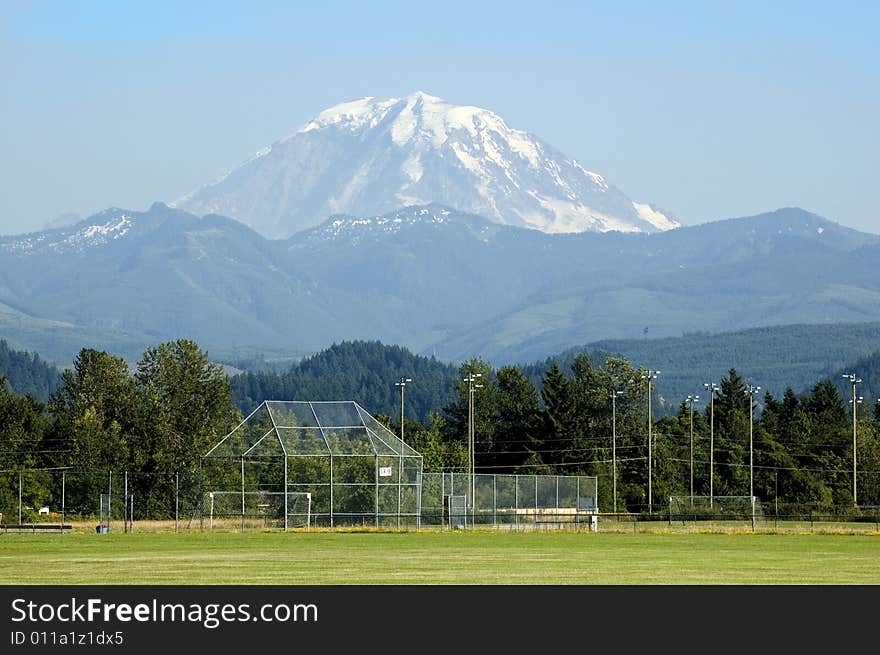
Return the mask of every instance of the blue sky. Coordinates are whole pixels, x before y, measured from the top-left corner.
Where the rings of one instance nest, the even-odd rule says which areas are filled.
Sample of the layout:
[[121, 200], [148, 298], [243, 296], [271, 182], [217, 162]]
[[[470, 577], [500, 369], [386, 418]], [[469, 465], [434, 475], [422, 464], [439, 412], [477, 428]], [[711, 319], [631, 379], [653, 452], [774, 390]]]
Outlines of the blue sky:
[[362, 96], [401, 96], [418, 89], [460, 104], [478, 105], [499, 113], [511, 126], [531, 132], [608, 179], [635, 200], [654, 203], [689, 225], [796, 205], [857, 229], [880, 233], [874, 179], [880, 167], [880, 50], [876, 38], [880, 4], [783, 2], [608, 3], [572, 2], [316, 3], [0, 2], [0, 234], [37, 229], [64, 212], [88, 215], [109, 206], [144, 209], [155, 200], [170, 201], [227, 172], [264, 146], [292, 132], [329, 105]]

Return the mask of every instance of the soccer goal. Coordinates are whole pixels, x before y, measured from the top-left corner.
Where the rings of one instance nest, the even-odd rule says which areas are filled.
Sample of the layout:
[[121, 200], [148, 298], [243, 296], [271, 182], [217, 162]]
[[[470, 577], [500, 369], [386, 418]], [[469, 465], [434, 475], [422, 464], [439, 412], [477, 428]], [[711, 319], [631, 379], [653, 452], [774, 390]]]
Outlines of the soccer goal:
[[468, 526], [468, 507], [466, 495], [448, 495], [444, 497], [444, 501], [447, 516], [448, 526], [451, 529], [462, 529]]
[[208, 529], [231, 527], [240, 521], [241, 525], [257, 523], [262, 525], [286, 529], [311, 527], [312, 497], [311, 492], [288, 492], [285, 497], [284, 492], [272, 491], [209, 491], [204, 494], [203, 503], [203, 511], [208, 520]]
[[761, 502], [756, 496], [686, 496], [669, 496], [669, 521], [698, 521], [702, 520], [731, 521], [751, 521], [753, 529], [757, 521], [763, 520], [763, 510]]

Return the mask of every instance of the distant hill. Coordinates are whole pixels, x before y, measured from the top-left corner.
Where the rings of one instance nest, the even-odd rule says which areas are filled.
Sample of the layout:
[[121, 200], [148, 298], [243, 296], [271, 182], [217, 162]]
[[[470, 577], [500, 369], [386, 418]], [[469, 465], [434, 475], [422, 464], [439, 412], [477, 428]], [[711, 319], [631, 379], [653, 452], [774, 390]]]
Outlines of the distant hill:
[[[685, 396], [696, 393], [707, 399], [702, 383], [722, 380], [733, 367], [750, 383], [781, 397], [789, 386], [798, 394], [807, 393], [821, 378], [830, 377], [840, 384], [843, 398], [849, 398], [851, 392], [839, 375], [854, 370], [865, 382], [858, 392], [868, 398], [880, 393], [880, 322], [829, 326], [797, 325], [754, 329], [714, 334], [694, 334], [673, 338], [599, 341], [565, 351], [555, 356], [520, 367], [540, 390], [542, 377], [555, 360], [568, 375], [575, 356], [584, 352], [597, 367], [609, 356], [627, 359], [635, 366], [661, 371], [655, 386], [663, 402], [658, 412], [674, 411]], [[247, 372], [231, 377], [234, 402], [243, 411], [248, 412], [264, 399], [315, 400], [356, 399], [372, 412], [399, 415], [399, 388], [393, 385], [402, 376], [413, 377], [413, 383], [407, 385], [405, 400], [407, 416], [424, 420], [429, 411], [439, 412], [454, 399], [459, 366], [414, 354], [402, 347], [372, 342], [342, 342], [294, 364], [286, 371]]]
[[157, 338], [141, 334], [133, 334], [111, 328], [104, 328], [82, 325], [63, 320], [40, 318], [0, 302], [0, 334], [4, 335], [10, 348], [37, 352], [49, 363], [61, 369], [68, 367], [82, 348], [87, 347], [105, 350], [133, 362], [141, 355], [146, 347], [155, 343]]
[[241, 373], [230, 378], [233, 402], [246, 415], [264, 400], [354, 400], [373, 414], [387, 414], [399, 422], [400, 408], [400, 388], [394, 384], [403, 377], [413, 379], [406, 385], [404, 395], [405, 417], [424, 421], [430, 411], [440, 412], [442, 408], [456, 398], [455, 385], [458, 376], [457, 367], [428, 357], [415, 355], [400, 346], [384, 345], [379, 342], [350, 341], [336, 344], [291, 366], [287, 372], [279, 373], [270, 371]]
[[873, 413], [880, 399], [880, 344], [878, 344], [878, 350], [872, 354], [852, 361], [831, 373], [830, 377], [839, 387], [841, 395], [845, 402], [849, 403], [852, 397], [852, 385], [850, 381], [843, 378], [844, 375], [854, 374], [863, 381], [857, 385], [856, 391], [857, 397], [862, 397], [863, 401], [858, 411], [859, 415], [864, 412]]
[[58, 369], [44, 361], [38, 354], [10, 349], [6, 341], [0, 338], [0, 375], [5, 376], [12, 391], [20, 395], [31, 395], [40, 401], [46, 401], [54, 394], [60, 382], [61, 373]]
[[[698, 333], [673, 338], [596, 341], [520, 367], [539, 389], [542, 377], [554, 360], [569, 375], [575, 355], [585, 352], [597, 367], [609, 356], [622, 357], [637, 366], [662, 371], [655, 386], [663, 402], [658, 411], [673, 411], [686, 395], [696, 393], [706, 398], [702, 383], [721, 380], [733, 367], [750, 383], [756, 384], [780, 398], [788, 386], [799, 394], [808, 392], [817, 381], [828, 376], [839, 386], [842, 397], [849, 400], [851, 390], [841, 374], [854, 372], [864, 380], [858, 389], [868, 407], [880, 397], [880, 323], [831, 325], [797, 325], [762, 328], [714, 334]], [[354, 399], [374, 413], [398, 417], [400, 409], [399, 387], [394, 384], [402, 376], [412, 378], [405, 395], [406, 414], [410, 418], [424, 420], [430, 411], [439, 412], [456, 398], [455, 386], [460, 362], [451, 363], [414, 353], [402, 346], [355, 340], [341, 342], [292, 364], [258, 357], [244, 361], [214, 360], [226, 365], [235, 404], [247, 414], [263, 400], [329, 400]], [[0, 373], [9, 377], [13, 391], [45, 399], [56, 389], [61, 372], [35, 353], [19, 351], [0, 340]]]
[[[841, 368], [865, 370], [864, 379], [876, 367], [880, 348], [880, 322], [828, 325], [796, 325], [757, 328], [713, 334], [696, 333], [674, 338], [611, 340], [598, 341], [564, 351], [558, 355], [524, 367], [524, 371], [533, 380], [538, 381], [552, 361], [557, 361], [567, 373], [576, 354], [585, 353], [598, 365], [608, 356], [622, 357], [637, 366], [662, 371], [656, 383], [657, 392], [674, 408], [689, 394], [698, 394], [705, 398], [703, 382], [719, 381], [733, 367], [750, 383], [758, 385], [780, 398], [788, 386], [798, 393], [807, 392], [821, 377], [839, 377]], [[865, 388], [880, 390], [880, 384], [873, 385], [866, 384]]]
[[215, 359], [267, 358], [297, 360], [346, 340], [381, 341], [453, 363], [479, 356], [495, 365], [533, 362], [599, 339], [665, 338], [703, 330], [714, 333], [777, 325], [880, 321], [880, 279], [873, 273], [880, 256], [880, 236], [854, 231], [797, 208], [649, 234], [607, 233], [550, 234], [496, 223], [440, 205], [413, 206], [380, 216], [332, 216], [316, 227], [281, 241], [268, 240], [235, 220], [214, 215], [199, 217], [156, 203], [145, 213], [113, 208], [69, 227], [0, 239], [0, 332], [13, 347], [37, 351], [54, 362], [70, 362], [85, 343], [135, 360], [147, 345], [179, 338], [195, 339]]

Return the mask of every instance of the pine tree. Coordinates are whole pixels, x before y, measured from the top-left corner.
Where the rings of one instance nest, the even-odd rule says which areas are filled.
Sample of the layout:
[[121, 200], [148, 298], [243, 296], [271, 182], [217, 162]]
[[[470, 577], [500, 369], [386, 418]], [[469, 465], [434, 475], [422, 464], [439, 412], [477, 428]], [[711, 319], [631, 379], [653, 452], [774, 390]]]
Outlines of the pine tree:
[[497, 390], [495, 439], [497, 472], [502, 473], [532, 472], [543, 469], [543, 463], [540, 451], [541, 445], [540, 433], [539, 404], [537, 392], [531, 381], [515, 366], [506, 366], [499, 369], [496, 376]]

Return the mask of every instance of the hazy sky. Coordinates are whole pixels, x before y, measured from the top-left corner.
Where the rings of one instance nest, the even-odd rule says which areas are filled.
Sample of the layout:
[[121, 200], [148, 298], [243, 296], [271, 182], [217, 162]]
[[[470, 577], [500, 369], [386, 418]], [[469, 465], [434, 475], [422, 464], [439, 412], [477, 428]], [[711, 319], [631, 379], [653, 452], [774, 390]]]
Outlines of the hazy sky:
[[607, 179], [635, 200], [653, 203], [689, 225], [796, 205], [856, 229], [880, 233], [875, 177], [880, 169], [880, 47], [877, 40], [880, 3], [732, 2], [657, 3], [517, 2], [353, 2], [314, 3], [222, 2], [0, 2], [0, 234], [37, 230], [64, 212], [87, 215], [113, 205], [141, 211], [157, 200], [169, 202], [236, 167], [262, 147], [292, 133], [321, 109], [361, 96], [391, 97], [421, 90], [455, 103], [481, 106], [498, 113], [513, 127], [530, 131]]

